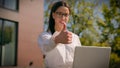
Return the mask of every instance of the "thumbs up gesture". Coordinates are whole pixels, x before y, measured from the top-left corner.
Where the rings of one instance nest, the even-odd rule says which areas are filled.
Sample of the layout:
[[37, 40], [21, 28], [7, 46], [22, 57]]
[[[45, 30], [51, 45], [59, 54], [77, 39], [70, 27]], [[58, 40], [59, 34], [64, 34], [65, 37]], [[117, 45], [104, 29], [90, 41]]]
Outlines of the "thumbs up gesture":
[[67, 32], [67, 28], [66, 23], [62, 22], [61, 24], [63, 24], [63, 28], [59, 34], [55, 37], [55, 43], [57, 43], [68, 44], [72, 43], [72, 33], [68, 31]]
[[62, 31], [67, 31], [67, 27], [65, 22], [61, 22], [62, 25], [63, 23], [63, 27]]

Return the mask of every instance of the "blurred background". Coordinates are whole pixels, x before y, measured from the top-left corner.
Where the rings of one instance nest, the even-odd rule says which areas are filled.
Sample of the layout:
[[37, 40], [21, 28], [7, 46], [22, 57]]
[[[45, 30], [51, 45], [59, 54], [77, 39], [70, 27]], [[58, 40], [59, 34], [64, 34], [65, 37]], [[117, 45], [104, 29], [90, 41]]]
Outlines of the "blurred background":
[[43, 66], [43, 56], [41, 52], [40, 48], [38, 44], [38, 38], [39, 34], [43, 31], [43, 23], [44, 19], [43, 18], [44, 14], [43, 9], [44, 11], [43, 5], [44, 7], [44, 0], [0, 0], [0, 68], [6, 67], [7, 68], [12, 67], [10, 68], [18, 67], [25, 68], [29, 67], [28, 68], [32, 66], [34, 68], [42, 68]]

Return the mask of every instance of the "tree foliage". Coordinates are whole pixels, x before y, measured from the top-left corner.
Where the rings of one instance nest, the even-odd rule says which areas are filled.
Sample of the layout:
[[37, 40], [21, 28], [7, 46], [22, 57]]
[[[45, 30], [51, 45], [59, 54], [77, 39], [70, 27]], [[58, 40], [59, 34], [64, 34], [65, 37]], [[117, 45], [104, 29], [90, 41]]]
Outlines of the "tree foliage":
[[12, 40], [12, 28], [7, 26], [8, 27], [4, 27], [3, 31], [0, 27], [0, 45], [4, 45], [10, 43]]

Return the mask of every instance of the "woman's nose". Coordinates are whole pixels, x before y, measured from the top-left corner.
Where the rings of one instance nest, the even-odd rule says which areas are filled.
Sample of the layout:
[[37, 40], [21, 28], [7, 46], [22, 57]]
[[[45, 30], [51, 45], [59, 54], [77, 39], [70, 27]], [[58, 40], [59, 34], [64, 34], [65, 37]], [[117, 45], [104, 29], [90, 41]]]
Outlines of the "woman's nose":
[[66, 17], [63, 15], [61, 17], [62, 20], [65, 20]]

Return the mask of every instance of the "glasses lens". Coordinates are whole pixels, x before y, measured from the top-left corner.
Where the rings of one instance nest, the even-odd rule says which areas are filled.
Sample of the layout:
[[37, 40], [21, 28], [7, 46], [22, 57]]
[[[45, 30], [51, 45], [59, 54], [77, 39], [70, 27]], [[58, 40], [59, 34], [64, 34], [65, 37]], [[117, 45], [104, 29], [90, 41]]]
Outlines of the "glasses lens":
[[56, 14], [60, 17], [64, 17], [62, 16], [67, 17], [69, 16], [69, 14], [60, 12], [56, 12]]

